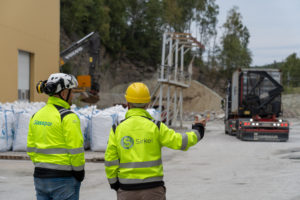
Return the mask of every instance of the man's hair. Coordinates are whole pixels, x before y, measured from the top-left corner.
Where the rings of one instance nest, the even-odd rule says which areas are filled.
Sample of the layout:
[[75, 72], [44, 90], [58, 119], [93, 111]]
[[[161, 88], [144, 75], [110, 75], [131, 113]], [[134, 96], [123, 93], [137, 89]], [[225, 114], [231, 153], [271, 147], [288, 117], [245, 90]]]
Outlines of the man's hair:
[[147, 103], [129, 103], [130, 107], [133, 108], [147, 108], [145, 107], [149, 104]]

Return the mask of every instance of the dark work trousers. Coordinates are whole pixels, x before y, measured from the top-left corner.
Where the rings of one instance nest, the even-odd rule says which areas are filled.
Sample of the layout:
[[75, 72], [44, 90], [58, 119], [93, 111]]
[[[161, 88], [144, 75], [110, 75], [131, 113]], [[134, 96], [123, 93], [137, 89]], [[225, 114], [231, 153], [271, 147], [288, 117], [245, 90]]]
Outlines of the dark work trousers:
[[119, 189], [117, 192], [117, 200], [166, 200], [166, 191], [165, 187], [161, 186], [153, 188], [138, 190], [125, 190]]

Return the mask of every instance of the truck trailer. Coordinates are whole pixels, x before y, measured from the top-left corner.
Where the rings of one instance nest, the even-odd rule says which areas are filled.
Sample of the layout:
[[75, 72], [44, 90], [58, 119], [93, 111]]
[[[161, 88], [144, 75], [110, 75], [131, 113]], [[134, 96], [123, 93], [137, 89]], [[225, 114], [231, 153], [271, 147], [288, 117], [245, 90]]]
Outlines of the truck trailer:
[[282, 118], [282, 108], [281, 95], [283, 91], [283, 88], [281, 84], [281, 70], [275, 69], [243, 68], [245, 69], [240, 69], [234, 72], [232, 76], [232, 80], [228, 81], [226, 92], [225, 105], [225, 117], [224, 121], [226, 134], [233, 135], [242, 140], [253, 141], [287, 141], [289, 137], [289, 122]]

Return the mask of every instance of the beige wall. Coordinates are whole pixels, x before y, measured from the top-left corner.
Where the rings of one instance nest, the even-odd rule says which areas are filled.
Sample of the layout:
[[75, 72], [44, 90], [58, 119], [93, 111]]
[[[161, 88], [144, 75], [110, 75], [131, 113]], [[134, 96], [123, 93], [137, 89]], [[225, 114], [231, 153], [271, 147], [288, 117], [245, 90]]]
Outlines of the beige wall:
[[21, 50], [31, 53], [30, 92], [30, 101], [37, 101], [46, 100], [46, 95], [40, 95], [36, 93], [35, 86], [38, 80], [46, 80], [50, 73], [57, 72], [59, 71], [59, 54], [60, 0], [1, 0], [0, 4], [0, 86], [1, 95], [0, 96], [0, 102], [11, 102], [18, 99], [18, 51]]

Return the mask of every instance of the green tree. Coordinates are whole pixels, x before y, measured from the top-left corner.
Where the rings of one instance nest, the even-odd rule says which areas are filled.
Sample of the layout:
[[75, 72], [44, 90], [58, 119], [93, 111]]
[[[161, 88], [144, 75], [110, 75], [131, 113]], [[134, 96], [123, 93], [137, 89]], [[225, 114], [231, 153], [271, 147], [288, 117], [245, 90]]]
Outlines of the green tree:
[[164, 11], [163, 15], [163, 19], [167, 30], [170, 32], [174, 31], [175, 32], [182, 32], [184, 28], [183, 24], [182, 13], [182, 7], [180, 7], [177, 0], [163, 0], [163, 11]]
[[209, 42], [209, 40], [217, 34], [216, 26], [217, 24], [217, 16], [219, 12], [219, 8], [218, 5], [215, 4], [215, 0], [207, 0], [205, 6], [204, 4], [203, 9], [201, 5], [201, 7], [202, 9], [197, 10], [195, 19], [198, 24], [199, 28], [200, 38], [200, 42], [205, 45]]
[[131, 58], [135, 60], [142, 60], [147, 63], [153, 65], [157, 64], [160, 56], [161, 38], [163, 30], [162, 27], [162, 5], [161, 1], [157, 0], [142, 1], [140, 0], [128, 0], [126, 10], [126, 18], [127, 24], [126, 35], [126, 39], [124, 42], [127, 51], [126, 54]]
[[109, 27], [109, 38], [107, 41], [103, 41], [103, 43], [109, 52], [113, 54], [118, 54], [122, 53], [126, 51], [126, 48], [124, 44], [123, 44], [126, 38], [127, 23], [126, 22], [126, 0], [105, 0], [105, 4], [109, 9], [109, 20], [110, 18]]
[[[204, 45], [208, 55], [207, 62], [208, 67], [216, 65], [216, 60], [215, 58], [217, 50], [216, 43], [217, 31], [216, 27], [217, 23], [217, 16], [219, 12], [219, 8], [217, 4], [216, 6], [215, 0], [206, 0], [204, 5], [199, 6], [201, 9], [196, 10], [195, 18], [199, 32], [200, 38], [200, 42]], [[199, 49], [202, 60], [202, 54], [204, 51], [203, 49]]]
[[61, 24], [64, 29], [68, 35], [75, 33], [81, 37], [88, 33], [92, 31], [98, 31], [103, 39], [108, 39], [109, 35], [109, 18], [108, 14], [109, 8], [104, 5], [104, 0], [61, 0]]
[[296, 87], [300, 86], [300, 60], [295, 52], [287, 57], [284, 63], [281, 68], [281, 69], [283, 73], [282, 75], [283, 79], [283, 83], [288, 86]]
[[215, 29], [217, 10], [217, 6], [214, 0], [117, 0], [61, 0], [61, 25], [65, 31], [71, 38], [76, 39], [81, 37], [92, 31], [98, 31], [100, 35], [102, 45], [106, 48], [107, 52], [115, 58], [128, 57], [134, 61], [138, 61], [155, 66], [160, 62], [162, 33], [165, 31], [190, 32], [192, 22], [196, 20], [201, 28], [201, 33], [204, 42], [215, 33]]
[[250, 49], [249, 51], [248, 46], [250, 34], [246, 26], [243, 25], [242, 20], [242, 16], [238, 11], [238, 7], [233, 7], [228, 13], [227, 19], [223, 26], [224, 32], [221, 41], [220, 63], [225, 71], [226, 77], [231, 77], [232, 72], [238, 68], [242, 68], [249, 67], [252, 61]]

